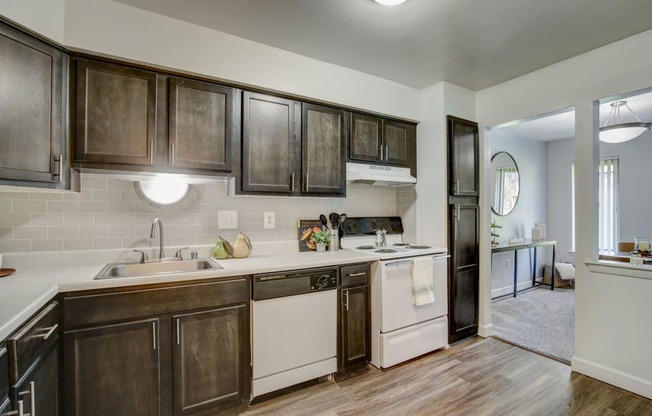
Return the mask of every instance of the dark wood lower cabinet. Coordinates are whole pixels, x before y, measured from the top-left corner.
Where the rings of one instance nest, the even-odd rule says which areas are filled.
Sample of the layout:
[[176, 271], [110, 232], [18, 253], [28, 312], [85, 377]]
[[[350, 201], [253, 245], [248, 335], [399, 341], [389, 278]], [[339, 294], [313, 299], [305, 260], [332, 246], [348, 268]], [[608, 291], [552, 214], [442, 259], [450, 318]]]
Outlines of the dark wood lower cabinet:
[[342, 289], [342, 308], [341, 312], [342, 322], [342, 356], [340, 361], [342, 368], [349, 368], [353, 366], [363, 365], [369, 360], [370, 344], [369, 305], [369, 285], [355, 287]]
[[56, 344], [40, 357], [31, 371], [25, 376], [21, 382], [12, 389], [15, 403], [22, 399], [23, 405], [23, 414], [43, 416], [57, 416], [60, 414], [59, 409], [60, 405], [59, 400], [59, 362], [58, 345]]
[[453, 343], [478, 334], [479, 284], [479, 273], [478, 254], [479, 236], [478, 232], [479, 206], [474, 204], [452, 204], [450, 215], [451, 220], [450, 225], [451, 268], [449, 276], [449, 343]]
[[248, 390], [245, 385], [248, 381], [241, 372], [245, 365], [248, 352], [245, 345], [245, 305], [240, 305], [233, 307], [173, 316], [175, 324], [174, 369], [174, 401], [175, 415], [188, 415], [246, 399], [243, 394]]
[[65, 414], [78, 416], [159, 415], [159, 373], [160, 367], [158, 318], [95, 327], [65, 333], [64, 347], [65, 355]]

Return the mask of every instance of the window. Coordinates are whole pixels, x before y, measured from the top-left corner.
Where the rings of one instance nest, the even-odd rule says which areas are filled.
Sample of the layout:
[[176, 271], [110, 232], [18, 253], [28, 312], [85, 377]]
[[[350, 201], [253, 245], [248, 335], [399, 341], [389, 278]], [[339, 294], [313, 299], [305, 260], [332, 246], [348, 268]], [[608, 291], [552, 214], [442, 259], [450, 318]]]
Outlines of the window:
[[[601, 159], [598, 173], [599, 193], [599, 251], [616, 251], [619, 238], [619, 215], [618, 198], [619, 176], [619, 157], [612, 157], [610, 158]], [[571, 171], [572, 203], [572, 251], [575, 251], [575, 162], [573, 162]]]
[[519, 174], [517, 168], [515, 167], [497, 167], [496, 170], [495, 198], [494, 196], [495, 205], [494, 210], [498, 213], [508, 213], [512, 211], [518, 199], [519, 191]]

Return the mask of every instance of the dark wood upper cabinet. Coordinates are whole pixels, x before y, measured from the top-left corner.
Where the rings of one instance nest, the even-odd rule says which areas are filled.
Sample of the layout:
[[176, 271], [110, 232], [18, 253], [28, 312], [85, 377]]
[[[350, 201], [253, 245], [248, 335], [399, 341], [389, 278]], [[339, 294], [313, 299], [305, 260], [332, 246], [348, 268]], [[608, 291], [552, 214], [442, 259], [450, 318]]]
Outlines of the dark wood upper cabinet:
[[354, 162], [374, 163], [410, 167], [412, 175], [416, 177], [416, 128], [415, 124], [355, 113], [351, 113], [351, 133], [349, 151], [349, 159]]
[[466, 196], [479, 197], [479, 172], [478, 123], [451, 116], [447, 116], [448, 127], [449, 171], [449, 195], [454, 196]]
[[382, 119], [376, 117], [353, 113], [351, 115], [350, 157], [351, 160], [381, 162], [382, 160], [381, 152], [384, 152], [382, 134]]
[[345, 111], [328, 107], [303, 103], [302, 108], [302, 193], [331, 194], [344, 195], [346, 188], [345, 165], [346, 161], [347, 123]]
[[64, 175], [69, 175], [66, 132], [67, 74], [68, 57], [65, 53], [46, 43], [0, 23], [0, 180], [15, 181], [14, 184], [42, 183], [43, 187], [66, 188]]
[[142, 416], [158, 415], [160, 394], [159, 387], [160, 356], [159, 319], [148, 319], [67, 332], [64, 336], [65, 394], [65, 414], [73, 416], [133, 415]]
[[155, 165], [157, 81], [157, 73], [115, 64], [79, 59], [77, 63], [76, 139], [76, 161], [81, 162], [92, 162], [129, 165], [150, 166]]
[[244, 396], [247, 389], [244, 383], [249, 382], [241, 370], [246, 367], [248, 352], [245, 345], [246, 332], [244, 304], [232, 307], [173, 316], [176, 327], [174, 353], [174, 387], [175, 415], [188, 415], [230, 403], [237, 403], [248, 398]]
[[174, 167], [231, 172], [231, 137], [234, 133], [235, 123], [240, 124], [234, 113], [235, 89], [199, 81], [177, 78], [170, 78], [168, 98], [169, 124], [168, 130], [169, 144], [169, 164]]
[[242, 143], [242, 191], [251, 191], [293, 194], [298, 188], [300, 178], [297, 171], [296, 153], [299, 148], [298, 136], [300, 132], [300, 105], [295, 101], [267, 95], [249, 92], [243, 92]]

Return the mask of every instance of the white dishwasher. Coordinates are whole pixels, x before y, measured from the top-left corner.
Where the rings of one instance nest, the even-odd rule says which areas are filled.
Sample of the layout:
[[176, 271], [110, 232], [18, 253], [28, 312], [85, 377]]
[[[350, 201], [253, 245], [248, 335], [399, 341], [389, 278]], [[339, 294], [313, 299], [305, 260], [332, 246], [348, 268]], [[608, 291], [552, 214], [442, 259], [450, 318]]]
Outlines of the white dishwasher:
[[252, 344], [253, 348], [252, 365], [252, 398], [300, 383], [334, 373], [337, 369], [337, 280], [338, 272], [336, 268], [303, 270], [291, 272], [254, 275], [252, 293]]

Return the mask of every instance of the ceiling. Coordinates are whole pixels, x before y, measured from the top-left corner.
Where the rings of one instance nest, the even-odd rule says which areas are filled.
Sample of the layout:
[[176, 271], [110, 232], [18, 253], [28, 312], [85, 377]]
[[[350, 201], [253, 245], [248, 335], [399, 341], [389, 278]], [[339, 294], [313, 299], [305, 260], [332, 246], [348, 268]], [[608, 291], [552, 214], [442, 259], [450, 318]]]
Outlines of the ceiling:
[[408, 0], [399, 6], [385, 7], [368, 0], [117, 0], [116, 1], [316, 59], [350, 68], [420, 89], [444, 80], [472, 90], [477, 91], [585, 52], [606, 45], [652, 28], [652, 0]]

